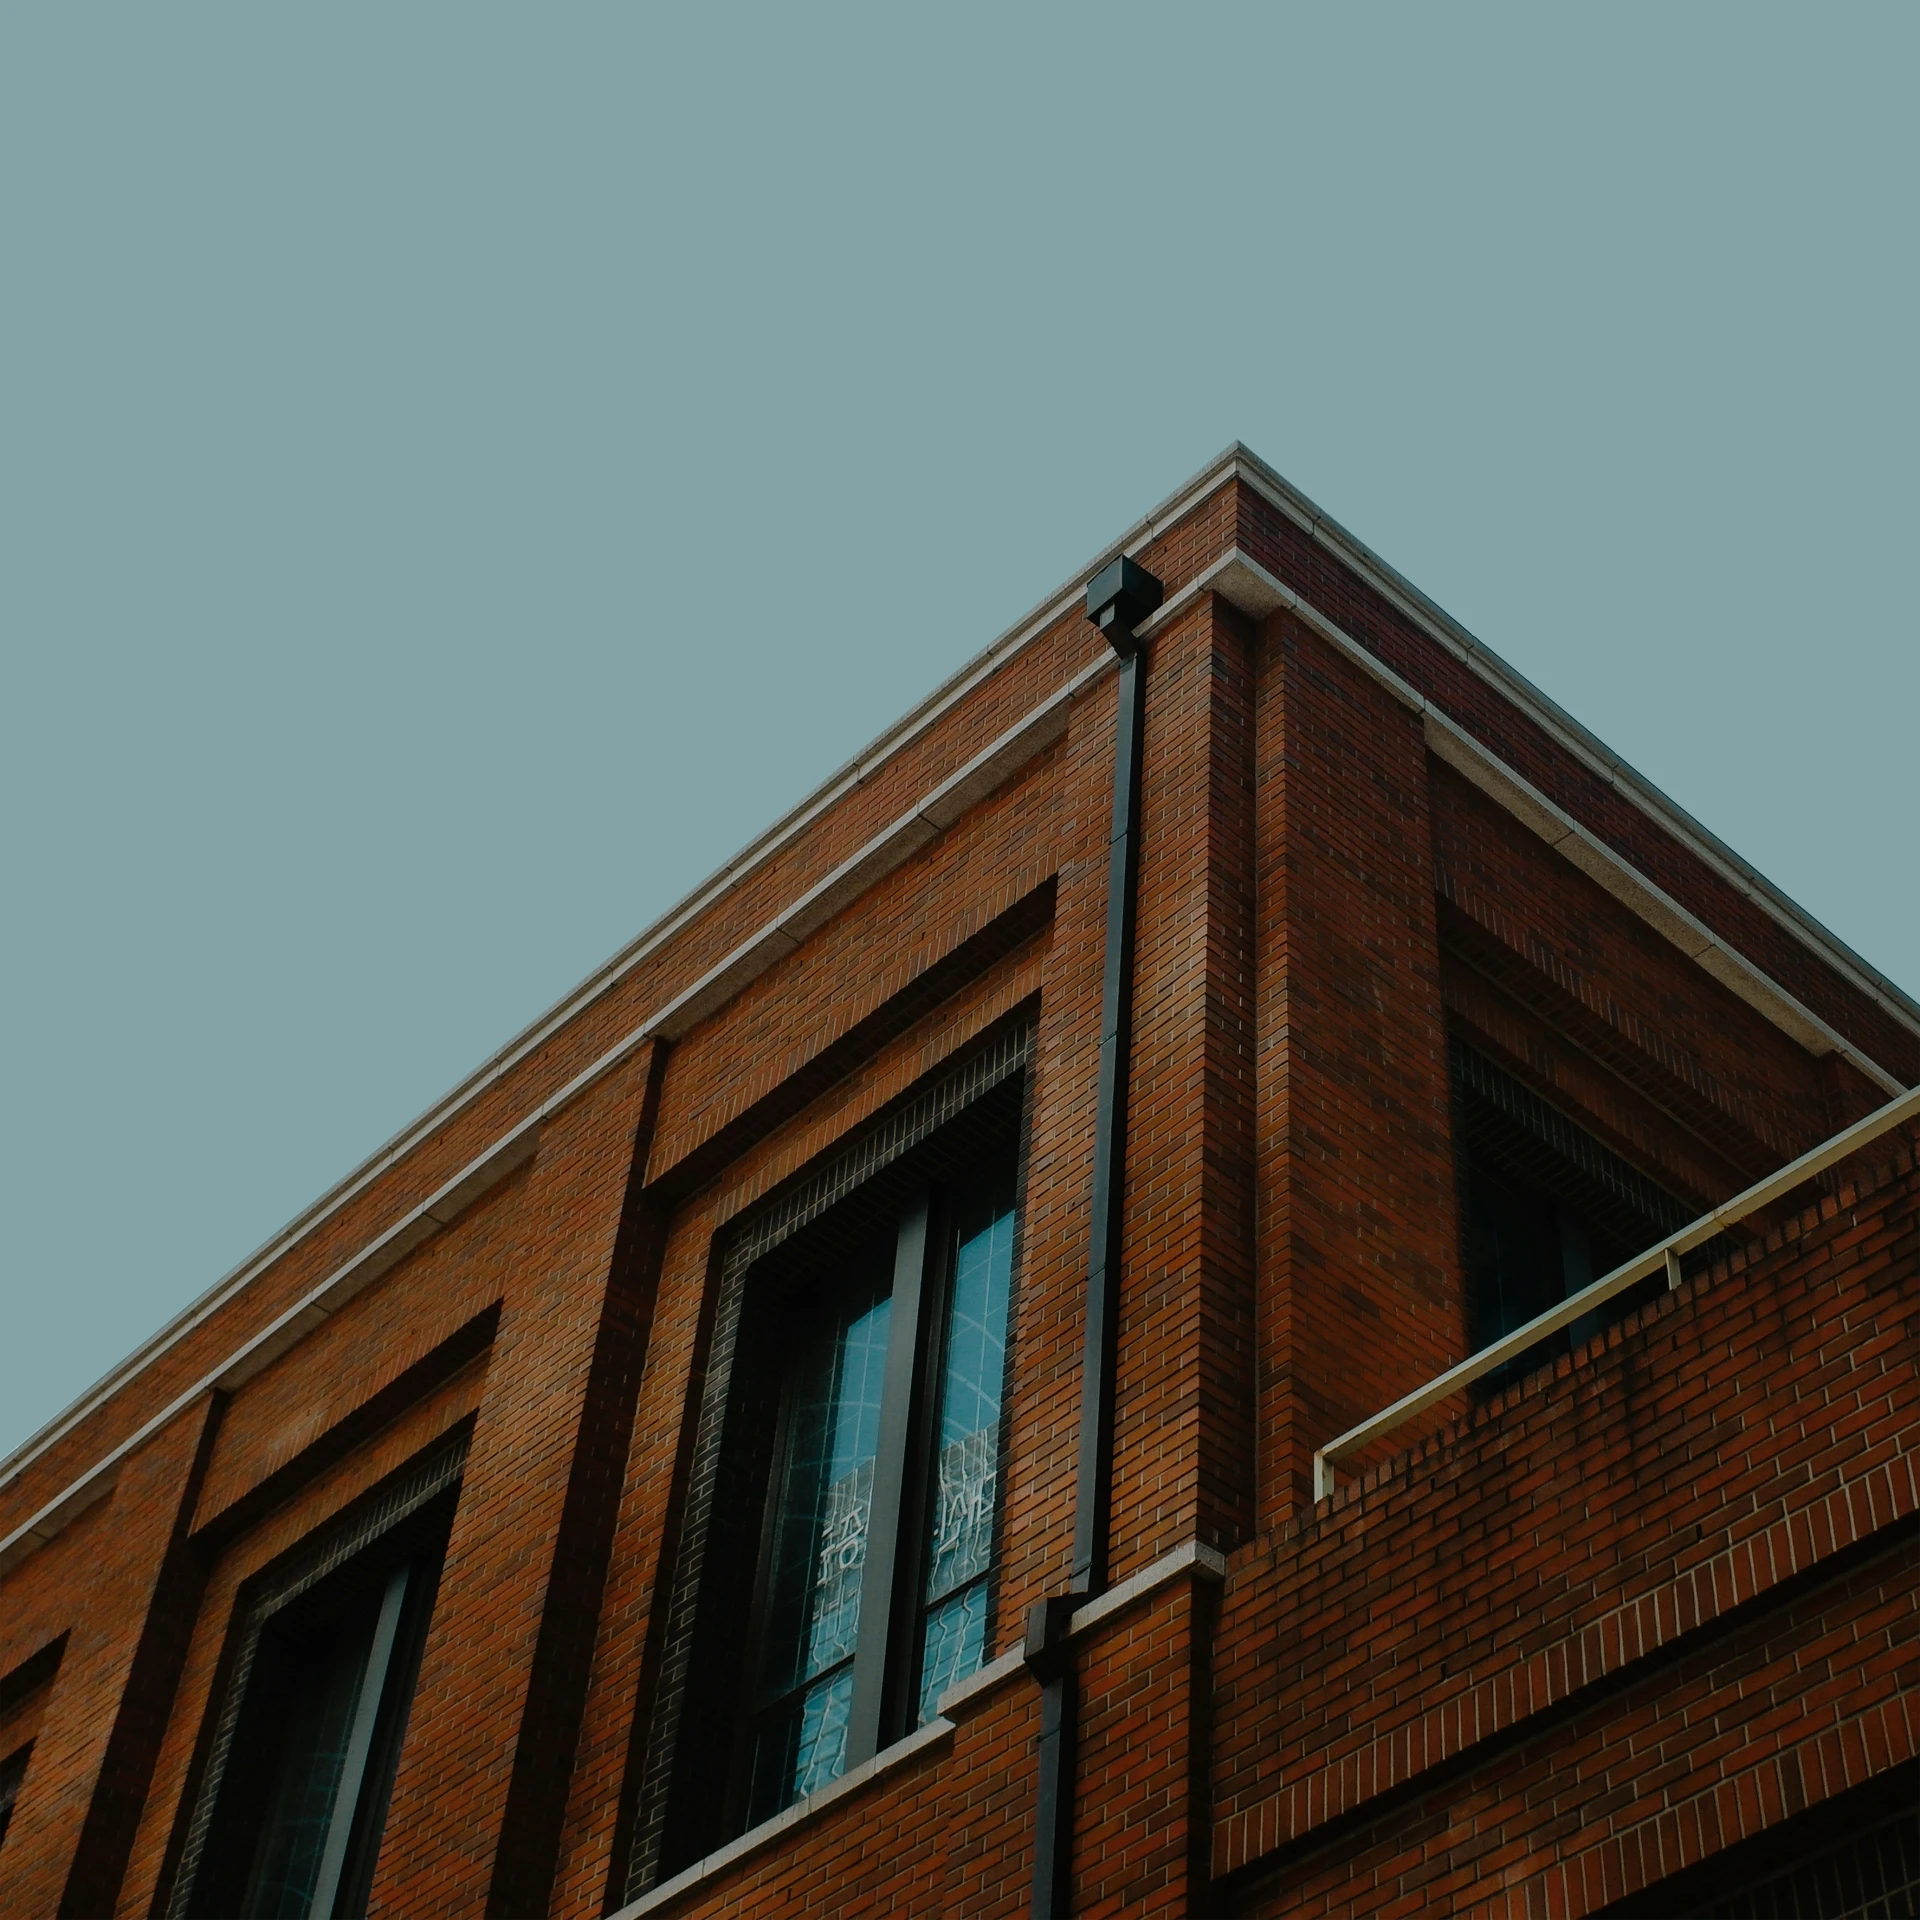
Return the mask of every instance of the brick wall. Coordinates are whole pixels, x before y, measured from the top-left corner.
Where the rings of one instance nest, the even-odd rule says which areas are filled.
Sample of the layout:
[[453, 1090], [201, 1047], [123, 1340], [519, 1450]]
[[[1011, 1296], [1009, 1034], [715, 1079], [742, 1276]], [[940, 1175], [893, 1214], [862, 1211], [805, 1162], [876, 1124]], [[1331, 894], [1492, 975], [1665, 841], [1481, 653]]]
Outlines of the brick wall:
[[1111, 1571], [1119, 1579], [1190, 1537], [1231, 1547], [1252, 1528], [1253, 1214], [1253, 660], [1249, 637], [1231, 609], [1209, 601], [1158, 635], [1150, 652], [1142, 785], [1150, 794], [1141, 847], [1121, 1314], [1118, 1335]]
[[1819, 1063], [1455, 774], [1435, 765], [1433, 839], [1444, 943], [1458, 961], [1461, 989], [1477, 989], [1479, 1002], [1502, 1002], [1531, 1032], [1548, 1031], [1521, 1068], [1566, 1105], [1578, 1099], [1559, 1066], [1585, 1057], [1640, 1100], [1670, 1114], [1695, 1143], [1695, 1154], [1711, 1154], [1744, 1186], [1837, 1130]]
[[1430, 636], [1380, 589], [1362, 579], [1256, 490], [1239, 484], [1236, 537], [1244, 551], [1275, 573], [1524, 777], [1874, 1058], [1910, 1084], [1920, 1080], [1920, 1038], [1851, 986], [1828, 964], [1790, 935], [1732, 882], [1704, 862], [1609, 781], [1561, 744], [1547, 728]]
[[4, 1889], [20, 1913], [99, 1913], [113, 1900], [152, 1778], [157, 1740], [178, 1684], [182, 1634], [198, 1606], [199, 1570], [182, 1538], [221, 1409], [209, 1397], [128, 1459], [108, 1525], [92, 1528], [93, 1553], [70, 1567], [68, 1643], [46, 1700], [26, 1781], [5, 1842]]
[[[1418, 717], [1298, 618], [1248, 619], [1205, 593], [1172, 612], [1150, 642], [1116, 1407], [1113, 1575], [1148, 1583], [1073, 1642], [1083, 1712], [1073, 1868], [1078, 1913], [1475, 1909], [1575, 1914], [1909, 1754], [1911, 1312], [1917, 1264], [1911, 1159], [1764, 1222], [1770, 1241], [1469, 1419], [1443, 1409], [1392, 1466], [1316, 1509], [1306, 1475], [1313, 1448], [1464, 1351], [1446, 1041], [1459, 1032], [1684, 1199], [1714, 1201], [1880, 1101], [1851, 1067], [1810, 1057], [1427, 753]], [[1070, 606], [658, 939], [622, 956], [0, 1488], [4, 1534], [140, 1430], [104, 1497], [0, 1573], [0, 1740], [35, 1744], [0, 1870], [6, 1912], [150, 1915], [166, 1903], [248, 1586], [459, 1427], [470, 1446], [374, 1895], [378, 1914], [598, 1916], [620, 1902], [713, 1328], [719, 1235], [793, 1187], [1010, 1017], [1034, 1021], [993, 1654], [1016, 1647], [1027, 1606], [1063, 1585], [1071, 1547], [1114, 711], [1112, 676], [1089, 680], [1053, 743], [884, 873], [690, 1028], [638, 1039], [643, 1024], [1105, 651]], [[684, 1894], [674, 1912], [1027, 1912], [1038, 1693], [1010, 1660], [913, 1747]], [[1915, 1038], [1244, 481], [1224, 473], [1139, 552], [1173, 594], [1235, 544], [1289, 583], [1879, 1061], [1920, 1078]], [[618, 1046], [608, 1070], [546, 1111], [536, 1154], [269, 1364], [196, 1392], [233, 1352]], [[1196, 1544], [1231, 1555], [1229, 1580], [1152, 1573]], [[1729, 1731], [1710, 1751], [1686, 1732], [1707, 1712]]]
[[203, 1707], [217, 1697], [240, 1595], [265, 1570], [286, 1558], [365, 1496], [472, 1417], [485, 1386], [486, 1356], [482, 1354], [437, 1388], [423, 1395], [376, 1437], [351, 1453], [340, 1466], [312, 1481], [223, 1548], [217, 1524], [211, 1531], [207, 1581], [179, 1678], [176, 1701], [155, 1766], [154, 1778], [115, 1913], [145, 1914], [168, 1896], [183, 1834], [177, 1813], [190, 1802], [206, 1762], [210, 1723]]
[[1278, 618], [1263, 638], [1256, 797], [1261, 927], [1259, 954], [1261, 1329], [1260, 1337], [1261, 1525], [1268, 1528], [1311, 1497], [1310, 1465], [1314, 1448], [1463, 1357], [1465, 1346], [1431, 842], [1427, 816], [1428, 761], [1417, 719], [1297, 621]]
[[[1250, 1912], [1412, 1913], [1499, 1874], [1513, 1901], [1486, 1910], [1577, 1915], [1912, 1754], [1920, 1702], [1912, 1658], [1913, 1516], [1920, 1503], [1920, 1374], [1915, 1373], [1916, 1181], [1912, 1150], [1827, 1198], [1759, 1249], [1712, 1271], [1374, 1475], [1235, 1561], [1222, 1606], [1215, 1868], [1246, 1886]], [[1635, 1852], [1645, 1826], [1659, 1842], [1648, 1859]]]

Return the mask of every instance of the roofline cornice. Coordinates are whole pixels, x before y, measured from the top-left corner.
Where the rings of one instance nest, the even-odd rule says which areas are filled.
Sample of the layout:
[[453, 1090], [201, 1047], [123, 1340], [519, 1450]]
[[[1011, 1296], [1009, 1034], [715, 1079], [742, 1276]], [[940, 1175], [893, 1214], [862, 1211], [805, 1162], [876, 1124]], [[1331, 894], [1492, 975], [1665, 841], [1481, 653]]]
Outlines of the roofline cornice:
[[1920, 1003], [1869, 964], [1245, 445], [1236, 441], [1120, 535], [908, 712], [443, 1096], [189, 1304], [0, 1461], [0, 1490], [162, 1352], [231, 1299], [500, 1080], [570, 1020], [727, 895], [845, 797], [873, 777], [981, 684], [1076, 608], [1088, 580], [1119, 554], [1135, 555], [1232, 480], [1249, 485], [1428, 636], [1480, 676], [1598, 778], [1612, 786], [1714, 872], [1750, 899], [1833, 971], [1907, 1029], [1920, 1035]]
[[1222, 458], [1233, 462], [1237, 474], [1437, 642], [1492, 686], [1597, 777], [1621, 793], [1724, 880], [1734, 886], [1850, 984], [1906, 1028], [1920, 1034], [1920, 1002], [1867, 961], [1545, 693], [1248, 448], [1238, 442]]

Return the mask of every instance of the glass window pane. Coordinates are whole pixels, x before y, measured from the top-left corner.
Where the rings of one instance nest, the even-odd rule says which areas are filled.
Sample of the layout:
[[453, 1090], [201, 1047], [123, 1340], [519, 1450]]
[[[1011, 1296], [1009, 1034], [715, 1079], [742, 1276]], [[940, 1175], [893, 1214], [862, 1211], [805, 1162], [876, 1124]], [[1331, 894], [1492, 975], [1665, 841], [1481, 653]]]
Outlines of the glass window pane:
[[1467, 1262], [1473, 1283], [1473, 1332], [1476, 1347], [1487, 1345], [1549, 1308], [1560, 1296], [1559, 1247], [1550, 1201], [1477, 1165], [1468, 1166]]
[[286, 1715], [272, 1798], [249, 1893], [247, 1911], [266, 1920], [307, 1920], [335, 1807], [350, 1731], [373, 1637], [374, 1621], [370, 1613], [357, 1620], [301, 1672]]
[[983, 1577], [993, 1562], [997, 1512], [997, 1480], [1014, 1223], [1010, 1178], [1004, 1177], [963, 1201], [957, 1212], [954, 1257], [943, 1345], [931, 1527], [923, 1600], [933, 1607], [925, 1626], [920, 1680], [921, 1718], [928, 1718], [939, 1691], [976, 1669], [984, 1658], [987, 1590]]
[[757, 1731], [750, 1794], [758, 1818], [837, 1776], [843, 1767], [852, 1657], [857, 1643], [891, 1307], [877, 1280], [848, 1290], [826, 1309], [796, 1346], [787, 1372], [787, 1447], [776, 1501], [759, 1693], [767, 1712]]
[[984, 1657], [989, 1583], [982, 1579], [931, 1609], [926, 1620], [921, 1683], [917, 1719], [923, 1724], [935, 1716], [940, 1696], [955, 1682], [978, 1670]]
[[796, 1799], [830, 1783], [844, 1771], [847, 1733], [852, 1699], [853, 1669], [849, 1662], [763, 1717], [756, 1735], [749, 1787], [748, 1824], [754, 1824], [782, 1810]]

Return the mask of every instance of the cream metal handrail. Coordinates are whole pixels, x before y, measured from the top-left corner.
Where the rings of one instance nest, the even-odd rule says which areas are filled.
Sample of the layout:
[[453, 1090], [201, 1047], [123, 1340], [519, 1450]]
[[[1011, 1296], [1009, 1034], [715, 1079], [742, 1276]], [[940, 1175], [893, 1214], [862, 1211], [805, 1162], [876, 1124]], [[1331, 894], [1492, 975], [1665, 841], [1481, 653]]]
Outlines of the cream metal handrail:
[[1915, 1087], [1718, 1207], [1669, 1236], [1328, 1443], [1314, 1455], [1314, 1490], [1316, 1502], [1334, 1491], [1334, 1469], [1362, 1449], [1664, 1267], [1671, 1288], [1681, 1284], [1680, 1257], [1901, 1124], [1920, 1118], [1920, 1087]]

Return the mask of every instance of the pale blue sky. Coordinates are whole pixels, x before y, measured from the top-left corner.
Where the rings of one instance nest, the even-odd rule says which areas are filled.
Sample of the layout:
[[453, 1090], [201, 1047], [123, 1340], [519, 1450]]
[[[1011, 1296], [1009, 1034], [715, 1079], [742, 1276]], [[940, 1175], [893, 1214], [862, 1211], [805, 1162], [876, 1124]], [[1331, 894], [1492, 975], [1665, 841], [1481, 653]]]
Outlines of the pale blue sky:
[[11, 8], [0, 26], [0, 1446], [22, 1438], [1233, 437], [1250, 444], [1897, 981], [1920, 988], [1914, 765], [1920, 674], [1907, 589], [1916, 520], [1915, 9], [1739, 6], [1226, 8]]

